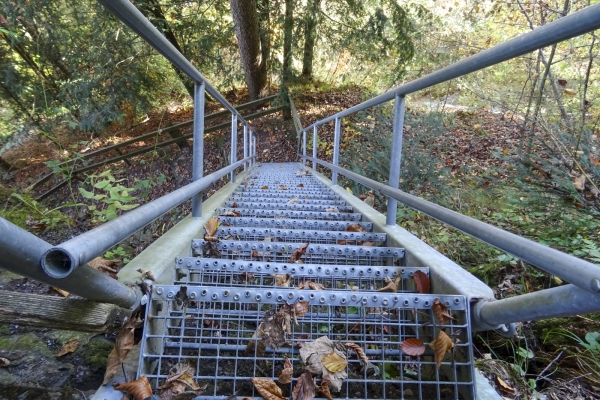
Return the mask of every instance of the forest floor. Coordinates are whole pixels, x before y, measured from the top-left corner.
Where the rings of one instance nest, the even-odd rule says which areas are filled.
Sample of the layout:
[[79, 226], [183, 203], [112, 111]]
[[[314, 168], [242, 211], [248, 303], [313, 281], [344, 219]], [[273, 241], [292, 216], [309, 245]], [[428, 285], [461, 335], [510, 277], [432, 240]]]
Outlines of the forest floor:
[[[0, 185], [0, 215], [25, 228], [54, 245], [90, 229], [98, 224], [88, 206], [105, 207], [101, 202], [92, 202], [78, 195], [78, 187], [93, 190], [88, 179], [83, 182], [73, 181], [39, 205], [30, 199], [56, 184], [58, 180], [52, 180], [28, 195], [22, 191], [50, 170], [45, 162], [70, 159], [76, 152], [83, 153], [126, 140], [154, 130], [191, 119], [192, 111], [189, 105], [174, 103], [150, 115], [143, 123], [128, 119], [122, 124], [115, 124], [99, 136], [91, 138], [87, 133], [68, 131], [55, 134], [60, 146], [45, 137], [34, 137], [0, 154], [16, 169], [0, 172], [4, 180]], [[581, 337], [600, 330], [600, 320], [594, 315], [519, 324], [518, 338], [506, 339], [495, 333], [480, 334], [475, 337], [477, 364], [505, 399], [541, 398], [556, 399], [569, 396], [575, 399], [593, 398], [600, 390], [599, 373], [590, 370], [589, 354], [577, 342], [555, 331], [561, 327]], [[9, 325], [0, 327], [0, 356], [12, 362], [9, 366], [0, 366], [0, 388], [0, 399], [68, 398], [83, 399], [102, 383], [105, 360], [112, 347], [114, 335], [81, 334]], [[453, 151], [438, 155], [448, 171], [447, 180], [458, 186], [477, 185], [478, 190], [503, 191], [503, 180], [509, 185], [510, 172], [503, 173], [498, 171], [510, 171], [510, 161], [499, 159], [494, 153], [514, 154], [520, 141], [519, 116], [479, 109], [451, 112], [446, 124]], [[500, 297], [508, 296], [560, 284], [547, 274], [532, 275], [530, 267], [514, 260], [482, 267], [475, 254], [451, 250], [452, 239], [440, 240], [439, 232], [446, 232], [422, 215], [401, 212], [399, 222], [413, 233], [484, 279]], [[133, 159], [130, 164], [120, 162], [88, 173], [98, 174], [107, 170], [127, 188], [132, 188], [143, 181], [149, 184], [130, 193], [140, 203], [150, 201], [186, 184], [191, 180], [191, 147], [172, 145]], [[260, 162], [281, 162], [295, 160], [297, 141], [291, 124], [277, 113], [251, 122], [257, 137], [257, 155]], [[334, 91], [323, 91], [313, 87], [293, 97], [304, 126], [361, 102], [366, 93], [356, 86]], [[105, 255], [117, 270], [190, 212], [190, 206], [184, 203], [127, 239]], [[229, 130], [209, 134], [205, 141], [205, 175], [227, 165]], [[59, 296], [58, 292], [49, 287], [0, 270], [0, 289]], [[333, 138], [333, 123], [319, 129], [318, 158], [330, 160]], [[358, 164], [369, 160], [369, 137], [350, 133], [341, 148], [346, 149], [352, 146], [350, 140], [364, 145], [364, 159], [354, 161]], [[76, 351], [61, 357], [54, 356], [63, 345], [74, 337], [80, 344]], [[37, 349], [38, 367], [22, 358], [29, 347]], [[171, 138], [159, 137], [131, 146], [130, 150]], [[244, 94], [229, 93], [228, 98], [233, 104], [242, 103]], [[70, 201], [88, 205], [49, 211]], [[207, 198], [227, 182], [223, 179], [205, 192]], [[406, 125], [404, 134], [409, 135], [421, 127]], [[106, 154], [95, 158], [94, 163], [115, 155]], [[363, 119], [361, 123], [377, 125], [377, 120]], [[21, 193], [25, 202], [10, 195], [14, 192]], [[41, 372], [51, 377], [40, 381]], [[217, 108], [209, 103], [209, 113]], [[464, 211], [469, 212], [469, 205], [463, 204]], [[61, 371], [55, 374], [47, 374], [49, 370]], [[573, 213], [581, 209], [574, 205]]]

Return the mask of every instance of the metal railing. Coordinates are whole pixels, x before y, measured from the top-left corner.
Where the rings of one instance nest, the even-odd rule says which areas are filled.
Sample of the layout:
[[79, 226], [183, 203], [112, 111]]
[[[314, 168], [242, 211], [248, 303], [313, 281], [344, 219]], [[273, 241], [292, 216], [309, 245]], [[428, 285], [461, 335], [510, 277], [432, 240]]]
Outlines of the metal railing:
[[[133, 307], [139, 304], [139, 293], [84, 264], [103, 253], [141, 228], [188, 199], [192, 198], [192, 217], [202, 217], [201, 191], [228, 174], [235, 182], [235, 171], [242, 166], [245, 170], [252, 165], [256, 156], [256, 139], [252, 128], [239, 112], [208, 81], [144, 16], [129, 0], [100, 0], [104, 6], [178, 68], [194, 81], [193, 159], [191, 183], [59, 245], [54, 247], [0, 217], [0, 248], [3, 258], [2, 267], [11, 271], [71, 292], [88, 299], [116, 304], [125, 307]], [[209, 94], [231, 113], [231, 164], [205, 177], [203, 169], [205, 110], [205, 93]], [[243, 152], [244, 159], [237, 161], [237, 131], [239, 123], [243, 126], [244, 134]]]
[[[388, 197], [386, 225], [395, 225], [398, 201], [529, 263], [572, 284], [506, 299], [494, 301], [482, 301], [475, 307], [474, 327], [490, 329], [502, 324], [541, 318], [570, 315], [600, 310], [600, 266], [537, 243], [398, 190], [400, 174], [405, 102], [405, 96], [440, 83], [480, 70], [538, 49], [590, 32], [600, 27], [600, 4], [596, 4], [560, 19], [424, 76], [329, 117], [323, 119], [301, 130], [303, 146], [299, 157], [305, 162], [310, 160], [314, 171], [317, 163], [331, 170], [331, 181], [336, 186], [339, 173]], [[339, 163], [341, 118], [395, 99], [391, 159], [388, 184], [380, 183], [340, 167]], [[317, 159], [318, 127], [331, 121], [335, 121], [335, 129], [332, 164]], [[313, 134], [313, 157], [307, 156], [306, 135], [312, 128]]]

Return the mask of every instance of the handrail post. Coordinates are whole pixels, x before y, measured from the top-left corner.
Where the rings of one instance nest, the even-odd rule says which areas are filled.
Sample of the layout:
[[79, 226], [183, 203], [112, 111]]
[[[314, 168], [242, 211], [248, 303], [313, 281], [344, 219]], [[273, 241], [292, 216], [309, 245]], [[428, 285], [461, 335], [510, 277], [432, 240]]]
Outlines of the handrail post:
[[[332, 164], [338, 166], [339, 160], [340, 135], [341, 118], [335, 118], [335, 127], [334, 142], [333, 157]], [[338, 182], [338, 174], [336, 171], [332, 171], [332, 184], [337, 186]]]
[[[192, 177], [192, 181], [195, 181], [203, 177], [203, 163], [204, 141], [204, 127], [205, 105], [205, 82], [194, 84], [194, 112], [193, 135], [193, 154]], [[202, 193], [198, 191], [192, 198], [192, 217], [197, 218], [202, 217]]]
[[[401, 158], [403, 138], [403, 126], [405, 114], [405, 100], [404, 96], [396, 95], [395, 100], [393, 127], [393, 134], [389, 176], [388, 185], [394, 189], [398, 189], [401, 170]], [[397, 207], [397, 200], [387, 196], [388, 202], [387, 208], [386, 225], [396, 225]]]
[[[243, 155], [245, 160], [248, 156], [248, 126], [244, 123], [243, 130], [243, 139], [244, 143], [243, 144]], [[245, 162], [244, 163], [244, 171], [246, 171], [248, 166], [247, 164], [249, 163]]]
[[[252, 129], [250, 129], [249, 132], [249, 153], [250, 157], [253, 157], [255, 155], [254, 146], [253, 140], [254, 142], [254, 134]], [[250, 166], [253, 166], [255, 163], [255, 159], [253, 158], [251, 158], [250, 162]]]
[[[313, 131], [313, 159], [314, 159], [316, 160], [317, 156], [317, 141], [318, 137], [317, 130], [317, 126], [314, 126]], [[314, 171], [316, 171], [316, 162], [313, 160], [312, 165], [313, 172]]]
[[[231, 157], [230, 164], [233, 164], [238, 160], [236, 159], [237, 155], [237, 115], [233, 113], [232, 114], [231, 139]], [[231, 172], [231, 177], [230, 181], [235, 183], [236, 177], [235, 170]]]
[[306, 130], [304, 130], [302, 131], [303, 137], [303, 165], [306, 166], [307, 145], [307, 137]]

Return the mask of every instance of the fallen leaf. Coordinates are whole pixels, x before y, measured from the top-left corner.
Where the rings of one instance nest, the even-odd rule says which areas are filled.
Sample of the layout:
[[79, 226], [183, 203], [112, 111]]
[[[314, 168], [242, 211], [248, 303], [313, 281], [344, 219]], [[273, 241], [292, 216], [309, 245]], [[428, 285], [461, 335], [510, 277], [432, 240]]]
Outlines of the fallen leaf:
[[330, 387], [333, 391], [338, 392], [340, 391], [343, 380], [347, 378], [347, 374], [346, 369], [332, 374], [322, 363], [323, 358], [333, 352], [345, 359], [345, 354], [341, 352], [327, 336], [323, 336], [311, 342], [303, 343], [303, 346], [299, 350], [301, 358], [306, 365], [306, 370], [318, 376], [322, 374], [324, 379], [328, 379]]
[[317, 290], [324, 290], [325, 288], [323, 285], [312, 281], [305, 281], [300, 284], [299, 285], [296, 289], [300, 290], [304, 289]]
[[275, 286], [278, 287], [289, 287], [290, 285], [290, 281], [293, 276], [294, 275], [288, 274], [271, 274], [270, 276], [274, 278], [275, 280]]
[[323, 364], [327, 370], [333, 373], [339, 372], [343, 370], [347, 367], [348, 362], [345, 358], [333, 352], [325, 356], [322, 360]]
[[298, 301], [292, 305], [286, 304], [282, 307], [282, 311], [288, 313], [293, 318], [302, 317], [308, 312], [309, 308], [309, 301]]
[[503, 380], [498, 376], [496, 376], [496, 379], [499, 385], [501, 390], [511, 394], [514, 394], [515, 392], [516, 391]]
[[586, 179], [585, 175], [581, 174], [581, 175], [575, 178], [573, 178], [573, 185], [577, 191], [582, 191], [585, 189], [585, 185]]
[[297, 176], [304, 176], [309, 175], [308, 171], [298, 171], [294, 174]]
[[62, 296], [64, 297], [68, 297], [70, 294], [70, 293], [64, 290], [54, 287], [51, 288], [54, 290]]
[[89, 264], [88, 265], [97, 270], [102, 271], [106, 271], [116, 273], [117, 271], [110, 266], [114, 266], [115, 262], [111, 260], [107, 260], [101, 257], [97, 257], [87, 263]]
[[401, 350], [408, 355], [413, 356], [418, 356], [424, 353], [426, 348], [424, 342], [417, 338], [409, 338], [402, 342], [400, 346]]
[[305, 243], [297, 248], [293, 253], [290, 259], [290, 263], [294, 263], [300, 260], [305, 253], [309, 245], [309, 243]]
[[293, 371], [293, 367], [291, 361], [286, 356], [284, 359], [284, 365], [283, 369], [278, 378], [279, 382], [283, 384], [288, 384], [292, 382]]
[[240, 212], [228, 210], [222, 213], [218, 215], [222, 216], [231, 216], [240, 217], [241, 215], [241, 213]]
[[366, 241], [368, 242], [364, 242], [360, 245], [365, 246], [375, 246], [375, 243], [370, 241]]
[[430, 293], [430, 280], [426, 273], [423, 272], [419, 270], [418, 270], [414, 272], [413, 277], [418, 293], [422, 294], [426, 294]]
[[283, 396], [281, 390], [274, 381], [267, 379], [255, 377], [256, 378], [251, 378], [251, 380], [257, 390], [265, 400], [286, 400]]
[[345, 346], [355, 352], [360, 360], [367, 365], [371, 364], [370, 363], [369, 359], [367, 358], [366, 354], [362, 348], [358, 345], [354, 343], [350, 342], [346, 342], [348, 343], [344, 343]]
[[148, 279], [153, 281], [156, 282], [156, 280], [154, 276], [150, 270], [143, 268], [137, 269], [138, 270], [136, 271], [141, 273], [142, 280]]
[[329, 387], [329, 379], [327, 379], [323, 378], [320, 386], [319, 389], [324, 396], [329, 400], [333, 400], [333, 398], [330, 392]]
[[240, 272], [240, 277], [243, 282], [243, 283], [247, 283], [253, 280], [254, 280], [254, 274], [252, 273], [246, 272], [242, 272], [241, 274]]
[[299, 378], [293, 390], [292, 395], [292, 400], [312, 400], [315, 395], [315, 383], [313, 378], [310, 372], [304, 372]]
[[143, 376], [138, 379], [134, 381], [127, 383], [118, 383], [114, 385], [114, 389], [133, 395], [135, 400], [144, 400], [152, 396], [152, 388], [146, 376]]
[[300, 184], [299, 183], [297, 187], [300, 187], [301, 188], [305, 186], [301, 183]]
[[337, 206], [335, 206], [331, 208], [327, 208], [326, 207], [325, 212], [330, 212], [339, 213], [339, 208], [338, 210]]
[[369, 191], [367, 197], [363, 200], [364, 202], [365, 203], [371, 207], [374, 207], [374, 203], [375, 199], [374, 194], [372, 191]]
[[297, 203], [299, 199], [298, 197], [295, 197], [291, 199], [285, 204], [295, 204]]
[[359, 224], [352, 224], [354, 225], [349, 225], [346, 229], [346, 231], [355, 232], [365, 232], [364, 228]]
[[394, 280], [396, 281], [392, 281], [390, 277], [385, 277], [384, 281], [389, 283], [384, 287], [377, 290], [379, 291], [389, 291], [393, 293], [396, 293], [401, 282], [401, 277], [399, 276]]
[[267, 190], [268, 188], [268, 186], [264, 185], [266, 186], [262, 186], [261, 189], [263, 190]]
[[6, 359], [7, 358], [0, 357], [0, 367], [6, 367], [10, 365], [10, 360]]
[[193, 376], [195, 372], [195, 368], [191, 365], [185, 362], [178, 363], [170, 369], [165, 383], [157, 388], [160, 393], [161, 399], [184, 400], [195, 398], [203, 393], [206, 389], [207, 385], [201, 387], [194, 381]]
[[[205, 227], [206, 232], [206, 236], [214, 236], [217, 231], [220, 224], [220, 220], [216, 217], [212, 217], [214, 218], [209, 219], [206, 224]], [[234, 203], [234, 206], [236, 206], [236, 203]], [[234, 208], [236, 207], [231, 207]]]
[[[231, 206], [231, 208], [236, 208], [238, 207], [237, 202], [234, 202]], [[210, 236], [212, 236], [211, 234]]]
[[143, 321], [136, 315], [127, 322], [124, 327], [120, 329], [115, 344], [115, 346], [108, 356], [106, 371], [104, 376], [103, 385], [106, 385], [115, 374], [134, 344], [134, 330], [141, 325]]
[[348, 187], [345, 188], [348, 193], [353, 194], [352, 190]]
[[279, 190], [286, 190], [289, 188], [285, 185], [281, 185], [276, 189]]
[[283, 345], [286, 341], [285, 337], [287, 332], [291, 332], [291, 316], [284, 311], [278, 312], [271, 310], [266, 312], [248, 344], [245, 350], [246, 355], [251, 354], [256, 346], [256, 356], [263, 356], [267, 346], [271, 347], [275, 349]]
[[179, 291], [176, 293], [175, 298], [176, 304], [181, 307], [182, 306], [187, 306], [188, 301], [187, 288], [186, 286], [181, 286]]
[[473, 129], [476, 130], [477, 130], [481, 129], [481, 125], [479, 124], [475, 124], [474, 126], [473, 124]]
[[563, 91], [564, 94], [570, 96], [575, 96], [577, 93], [577, 91], [573, 89], [569, 88], [565, 88]]
[[77, 349], [79, 342], [77, 339], [72, 339], [63, 345], [60, 351], [56, 355], [56, 357], [61, 357], [65, 355], [73, 352]]
[[445, 305], [441, 303], [439, 299], [436, 298], [432, 307], [432, 309], [436, 317], [440, 324], [445, 324], [454, 319], [448, 310], [448, 309]]
[[440, 367], [443, 359], [447, 351], [448, 351], [454, 347], [454, 344], [449, 336], [441, 329], [440, 332], [436, 340], [435, 340], [429, 344], [430, 348], [434, 351], [435, 356], [435, 360], [438, 368]]
[[553, 276], [553, 278], [554, 282], [558, 285], [562, 285], [564, 282], [559, 277], [555, 276]]

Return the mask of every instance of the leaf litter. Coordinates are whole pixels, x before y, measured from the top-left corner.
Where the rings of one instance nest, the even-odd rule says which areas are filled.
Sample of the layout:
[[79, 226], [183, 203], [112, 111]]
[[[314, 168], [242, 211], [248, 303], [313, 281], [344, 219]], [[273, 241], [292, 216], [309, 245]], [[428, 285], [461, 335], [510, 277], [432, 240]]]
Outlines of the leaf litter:
[[115, 344], [115, 346], [108, 356], [106, 370], [103, 382], [105, 386], [115, 374], [134, 344], [134, 333], [135, 329], [141, 326], [143, 321], [136, 315], [127, 322], [124, 327], [120, 329]]
[[195, 372], [195, 368], [189, 364], [181, 361], [171, 368], [168, 375], [165, 383], [157, 388], [161, 397], [161, 400], [176, 400], [191, 399], [200, 395], [205, 391], [208, 385], [200, 386], [194, 381], [193, 377]]
[[324, 379], [328, 379], [331, 389], [338, 393], [341, 389], [342, 381], [348, 377], [346, 369], [336, 372], [330, 372], [323, 363], [323, 359], [333, 353], [346, 361], [345, 352], [341, 350], [326, 336], [322, 336], [312, 342], [304, 343], [302, 347], [299, 351], [302, 360], [306, 365], [306, 370], [317, 376], [322, 375]]

